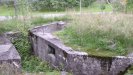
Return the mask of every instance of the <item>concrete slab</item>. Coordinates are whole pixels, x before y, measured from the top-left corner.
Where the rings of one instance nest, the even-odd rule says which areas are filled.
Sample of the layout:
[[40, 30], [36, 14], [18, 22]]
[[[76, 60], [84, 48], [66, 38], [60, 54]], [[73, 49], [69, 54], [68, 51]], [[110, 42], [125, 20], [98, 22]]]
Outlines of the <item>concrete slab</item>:
[[0, 67], [0, 70], [3, 70], [4, 73], [5, 69], [4, 71], [5, 63], [9, 69], [10, 67], [10, 71], [5, 71], [7, 72], [11, 72], [15, 73], [17, 70], [17, 74], [19, 72], [21, 72], [21, 58], [19, 54], [14, 46], [10, 41], [10, 40], [7, 39], [4, 35], [0, 35], [0, 66], [2, 66], [4, 65], [3, 69], [2, 67]]

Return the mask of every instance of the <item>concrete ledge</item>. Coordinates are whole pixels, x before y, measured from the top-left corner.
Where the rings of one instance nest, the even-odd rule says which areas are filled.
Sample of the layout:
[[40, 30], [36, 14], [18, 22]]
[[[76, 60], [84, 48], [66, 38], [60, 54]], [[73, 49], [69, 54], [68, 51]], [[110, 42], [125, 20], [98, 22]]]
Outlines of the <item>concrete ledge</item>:
[[[4, 66], [2, 67], [0, 67], [0, 71], [2, 68], [4, 72], [5, 71], [3, 67], [5, 67], [5, 63], [9, 69], [10, 68], [11, 71], [15, 73], [15, 72], [19, 72], [20, 74], [21, 70], [20, 71], [21, 67], [21, 56], [20, 58], [19, 54], [16, 49], [13, 45], [4, 35], [0, 35], [0, 66]], [[9, 71], [7, 69], [5, 73]]]
[[61, 22], [57, 22], [53, 23], [37, 27], [34, 28], [29, 31], [29, 35], [30, 41], [32, 45], [33, 53], [41, 59], [50, 63], [52, 67], [71, 72], [74, 74], [72, 75], [124, 75], [124, 74], [127, 70], [132, 64], [133, 62], [133, 58], [131, 57], [122, 56], [110, 57], [104, 57], [88, 55], [87, 53], [83, 52], [75, 51], [71, 48], [64, 45], [63, 42], [60, 41], [60, 39], [52, 35], [53, 32], [58, 31], [64, 28], [65, 27], [65, 23]]

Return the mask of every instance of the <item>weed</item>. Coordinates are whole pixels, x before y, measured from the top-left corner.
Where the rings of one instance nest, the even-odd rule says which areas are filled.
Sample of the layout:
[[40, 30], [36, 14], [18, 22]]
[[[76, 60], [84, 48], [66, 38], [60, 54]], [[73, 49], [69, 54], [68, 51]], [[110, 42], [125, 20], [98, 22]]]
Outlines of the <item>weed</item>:
[[127, 52], [131, 52], [133, 43], [132, 33], [132, 23], [133, 17], [132, 15], [118, 14], [106, 14], [96, 15], [90, 14], [92, 15], [81, 14], [83, 15], [76, 16], [72, 16], [74, 20], [73, 20], [71, 24], [69, 24], [67, 28], [60, 32], [55, 33], [68, 45], [72, 47], [77, 50], [82, 50], [88, 52], [89, 54], [103, 56], [108, 56], [125, 55], [129, 53]]

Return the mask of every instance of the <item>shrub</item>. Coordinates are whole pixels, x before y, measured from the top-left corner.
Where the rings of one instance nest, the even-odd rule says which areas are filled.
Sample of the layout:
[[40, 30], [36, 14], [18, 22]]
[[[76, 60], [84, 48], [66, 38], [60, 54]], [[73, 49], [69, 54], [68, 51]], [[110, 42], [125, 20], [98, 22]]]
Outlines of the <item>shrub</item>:
[[127, 10], [129, 11], [133, 11], [133, 0], [128, 0], [127, 3]]
[[4, 0], [0, 0], [0, 7], [1, 5], [5, 5], [9, 6], [9, 7], [14, 5], [14, 1], [10, 0], [8, 1]]
[[[40, 0], [33, 2], [32, 7], [32, 8], [36, 8], [33, 10], [41, 10], [45, 11], [46, 10], [50, 11], [61, 10], [65, 10], [65, 8], [74, 8], [79, 7], [79, 4], [80, 0]], [[92, 4], [95, 0], [82, 0], [83, 7], [87, 7]]]
[[123, 12], [125, 10], [125, 6], [121, 4], [120, 0], [117, 0], [113, 2], [113, 11], [114, 11], [117, 12], [115, 11], [119, 12]]

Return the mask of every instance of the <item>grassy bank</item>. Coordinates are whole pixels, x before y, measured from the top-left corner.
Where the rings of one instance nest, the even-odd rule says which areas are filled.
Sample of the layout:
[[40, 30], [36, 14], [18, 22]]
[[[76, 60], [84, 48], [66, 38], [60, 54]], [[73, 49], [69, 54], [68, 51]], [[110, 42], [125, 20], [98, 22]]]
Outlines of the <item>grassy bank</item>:
[[84, 51], [88, 53], [89, 54], [101, 56], [112, 56], [121, 55], [125, 55], [131, 52], [132, 52], [133, 46], [132, 48], [133, 42], [133, 37], [132, 39], [133, 33], [133, 24], [133, 15], [123, 14], [105, 14], [89, 15], [81, 14], [83, 15], [76, 16], [72, 16], [73, 20], [74, 19], [67, 27], [67, 28], [62, 31], [56, 33], [56, 35], [60, 37], [63, 40], [65, 44], [72, 47], [73, 49], [78, 50]]

